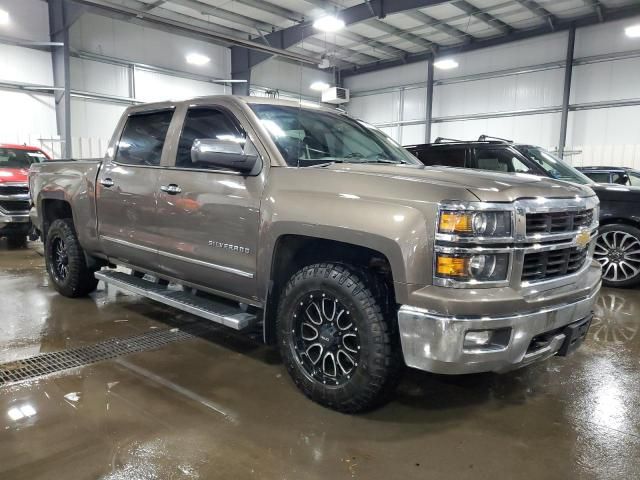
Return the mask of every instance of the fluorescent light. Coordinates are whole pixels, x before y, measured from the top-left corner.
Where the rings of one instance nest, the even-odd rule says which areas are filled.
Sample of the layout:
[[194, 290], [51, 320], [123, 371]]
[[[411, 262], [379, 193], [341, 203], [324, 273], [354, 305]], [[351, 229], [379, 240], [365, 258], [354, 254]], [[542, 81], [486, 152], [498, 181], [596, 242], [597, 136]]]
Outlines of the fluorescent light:
[[210, 58], [204, 55], [196, 53], [191, 53], [186, 56], [186, 58], [187, 62], [194, 65], [201, 66], [202, 66], [210, 62]]
[[321, 91], [327, 90], [330, 86], [328, 83], [321, 81], [315, 81], [310, 85], [310, 89], [314, 90]]
[[335, 32], [345, 27], [345, 22], [333, 15], [329, 15], [320, 18], [314, 21], [313, 27], [319, 30], [326, 32]]
[[8, 24], [10, 20], [10, 16], [8, 12], [2, 9], [0, 9], [0, 25], [6, 25]]
[[443, 59], [434, 62], [434, 67], [439, 69], [446, 70], [457, 68], [459, 65], [455, 60], [451, 59]]
[[640, 24], [636, 25], [630, 26], [625, 29], [625, 33], [628, 37], [633, 38], [639, 38], [640, 36]]

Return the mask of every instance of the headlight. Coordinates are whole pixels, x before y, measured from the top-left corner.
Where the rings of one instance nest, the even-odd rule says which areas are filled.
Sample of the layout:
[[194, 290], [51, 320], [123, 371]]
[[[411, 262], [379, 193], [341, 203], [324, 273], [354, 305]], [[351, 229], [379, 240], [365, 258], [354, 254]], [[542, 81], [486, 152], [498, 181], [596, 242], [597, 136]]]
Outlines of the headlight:
[[438, 233], [454, 235], [465, 237], [510, 237], [512, 229], [512, 215], [511, 211], [492, 211], [450, 210], [445, 208], [439, 211], [438, 228]]
[[499, 282], [507, 280], [509, 267], [509, 254], [504, 253], [498, 254], [470, 253], [446, 253], [436, 252], [435, 275], [437, 278], [454, 280], [460, 282]]

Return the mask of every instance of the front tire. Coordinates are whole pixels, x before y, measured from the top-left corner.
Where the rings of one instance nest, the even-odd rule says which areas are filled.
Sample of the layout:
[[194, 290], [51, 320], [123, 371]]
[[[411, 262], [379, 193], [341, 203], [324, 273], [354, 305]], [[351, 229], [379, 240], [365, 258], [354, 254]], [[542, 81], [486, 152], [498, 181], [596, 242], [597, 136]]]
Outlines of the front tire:
[[281, 355], [292, 379], [302, 392], [317, 403], [341, 412], [354, 413], [372, 409], [386, 402], [394, 391], [398, 381], [401, 367], [398, 345], [389, 322], [384, 318], [380, 304], [361, 277], [353, 268], [339, 264], [323, 263], [304, 267], [290, 279], [281, 298], [278, 312], [277, 327], [278, 339]]
[[53, 222], [47, 233], [45, 245], [45, 263], [49, 277], [55, 289], [64, 296], [72, 298], [86, 296], [97, 288], [98, 280], [94, 277], [95, 269], [88, 268], [83, 250], [79, 242], [71, 219], [58, 219]]
[[621, 224], [611, 224], [600, 227], [594, 252], [594, 258], [599, 261], [602, 266], [602, 278], [604, 286], [622, 288], [635, 286], [640, 283], [640, 230], [632, 226]]

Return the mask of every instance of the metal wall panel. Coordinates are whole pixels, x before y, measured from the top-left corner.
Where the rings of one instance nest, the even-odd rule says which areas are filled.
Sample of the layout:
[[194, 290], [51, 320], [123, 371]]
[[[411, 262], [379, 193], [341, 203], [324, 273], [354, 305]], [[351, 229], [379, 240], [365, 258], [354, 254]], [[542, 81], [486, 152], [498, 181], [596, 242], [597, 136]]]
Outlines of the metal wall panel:
[[[96, 139], [106, 145], [111, 137], [114, 129], [119, 119], [126, 107], [125, 105], [113, 104], [105, 102], [72, 97], [71, 105], [72, 131], [72, 138], [76, 139], [79, 137]], [[79, 152], [74, 148], [74, 156], [80, 156]]]
[[566, 52], [567, 36], [566, 31], [535, 38], [474, 51], [452, 56], [459, 63], [459, 67], [453, 70], [436, 70], [435, 75], [436, 80], [481, 73], [493, 72], [508, 69], [563, 60]]
[[272, 89], [278, 89], [293, 93], [301, 94], [302, 96], [316, 98], [319, 102], [320, 96], [320, 92], [309, 89], [312, 82], [321, 81], [334, 86], [334, 81], [332, 72], [328, 71], [320, 71], [289, 62], [276, 58], [272, 58], [260, 64], [252, 69], [251, 76], [251, 84], [257, 86]]
[[453, 84], [437, 85], [434, 90], [434, 117], [441, 117], [479, 113], [507, 111], [555, 106], [559, 105], [562, 100], [562, 85], [564, 69], [554, 69], [543, 71]]
[[150, 102], [168, 100], [182, 100], [198, 96], [214, 95], [227, 93], [224, 85], [216, 84], [195, 80], [180, 78], [173, 76], [140, 69], [136, 69], [135, 80], [135, 85], [136, 99], [145, 102]]
[[1, 29], [2, 36], [35, 41], [50, 41], [49, 34], [48, 4], [40, 0], [5, 0], [0, 2], [0, 7], [10, 12], [11, 20], [8, 25], [3, 25]]
[[[74, 49], [131, 61], [219, 78], [230, 78], [231, 66], [229, 49], [209, 43], [130, 23], [90, 14], [84, 14], [72, 27], [70, 32], [71, 44]], [[191, 65], [186, 62], [185, 56], [193, 51], [210, 57], [210, 62], [202, 66]]]
[[426, 116], [426, 88], [412, 88], [404, 90], [404, 105], [402, 111], [402, 120], [424, 120]]
[[403, 145], [421, 144], [425, 143], [425, 124], [419, 125], [405, 125], [400, 128], [400, 137], [396, 140]]
[[[354, 98], [348, 105], [348, 110], [351, 115], [370, 123], [375, 124], [397, 121], [400, 119], [400, 92], [396, 91]], [[397, 133], [394, 133], [393, 138], [397, 139]]]
[[631, 58], [612, 61], [575, 66], [573, 72], [571, 99], [571, 103], [579, 103], [626, 99], [640, 98], [640, 58]]
[[637, 39], [631, 39], [626, 36], [624, 32], [625, 27], [640, 23], [640, 16], [638, 17], [596, 25], [589, 27], [578, 29], [576, 35], [575, 54], [576, 58], [598, 55], [609, 53], [620, 52], [640, 49], [640, 41]]
[[423, 83], [427, 81], [427, 69], [426, 62], [417, 62], [415, 63], [350, 77], [345, 78], [345, 87], [350, 89], [354, 92], [408, 85], [418, 83]]
[[130, 97], [129, 86], [129, 69], [126, 67], [78, 58], [71, 58], [71, 85], [74, 90], [80, 90], [90, 92], [126, 97]]
[[53, 77], [51, 61], [51, 55], [49, 52], [4, 44], [0, 44], [0, 80], [19, 82], [43, 85], [52, 85], [53, 81]]
[[500, 118], [469, 120], [439, 123], [434, 124], [432, 128], [432, 141], [439, 136], [464, 140], [477, 139], [481, 134], [486, 134], [517, 141], [536, 144], [552, 149], [556, 148], [558, 141], [558, 135], [560, 120], [560, 113], [528, 115]]
[[55, 105], [52, 96], [0, 90], [0, 102], [2, 113], [0, 117], [0, 142], [15, 143], [29, 142], [39, 145], [38, 138], [50, 138], [56, 135]]

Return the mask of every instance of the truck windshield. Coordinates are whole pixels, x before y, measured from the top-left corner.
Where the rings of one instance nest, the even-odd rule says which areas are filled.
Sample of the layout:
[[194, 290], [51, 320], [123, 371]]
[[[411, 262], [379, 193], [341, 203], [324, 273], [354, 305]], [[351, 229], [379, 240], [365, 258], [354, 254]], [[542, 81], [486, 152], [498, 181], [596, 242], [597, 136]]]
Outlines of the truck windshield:
[[269, 104], [252, 104], [251, 107], [272, 138], [288, 165], [293, 166], [311, 166], [335, 162], [356, 163], [410, 164], [420, 165], [417, 159], [389, 138], [344, 115], [325, 111]]
[[46, 160], [45, 154], [39, 151], [24, 150], [11, 148], [0, 147], [0, 168], [23, 168], [28, 169], [32, 163], [38, 163]]
[[535, 162], [552, 178], [585, 185], [594, 183], [592, 180], [553, 154], [540, 147], [521, 145], [516, 147], [519, 151], [529, 159]]

